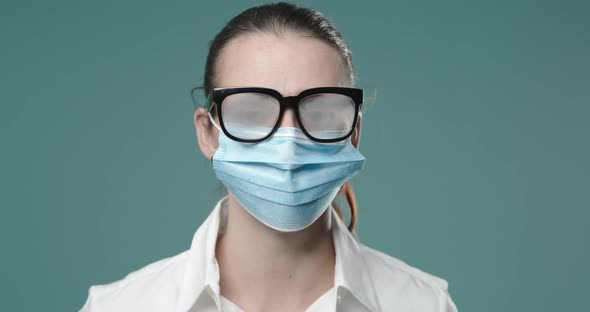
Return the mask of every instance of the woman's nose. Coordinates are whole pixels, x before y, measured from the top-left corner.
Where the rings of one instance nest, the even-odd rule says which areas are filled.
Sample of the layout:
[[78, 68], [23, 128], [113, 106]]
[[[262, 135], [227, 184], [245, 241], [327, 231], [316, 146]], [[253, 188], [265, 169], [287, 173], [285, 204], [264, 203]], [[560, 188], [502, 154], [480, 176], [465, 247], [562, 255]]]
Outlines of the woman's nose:
[[288, 107], [284, 112], [280, 121], [279, 126], [280, 127], [288, 127], [297, 128], [299, 127], [296, 118], [294, 109], [292, 107]]

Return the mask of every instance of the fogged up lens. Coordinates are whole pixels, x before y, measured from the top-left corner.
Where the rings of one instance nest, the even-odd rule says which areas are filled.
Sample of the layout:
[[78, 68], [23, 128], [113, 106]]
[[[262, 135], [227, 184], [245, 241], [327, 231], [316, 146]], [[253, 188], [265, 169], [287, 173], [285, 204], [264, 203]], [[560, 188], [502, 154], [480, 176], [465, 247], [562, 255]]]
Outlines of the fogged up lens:
[[280, 105], [277, 99], [269, 95], [258, 93], [241, 93], [228, 96], [224, 99], [221, 112], [225, 129], [232, 135], [241, 139], [250, 140], [260, 139], [266, 137], [272, 130], [278, 120], [280, 111]]
[[355, 105], [353, 100], [347, 96], [339, 94], [322, 93], [303, 98], [299, 105], [299, 114], [302, 126], [312, 137], [320, 139], [334, 139], [346, 136], [351, 130], [353, 125], [355, 112]]

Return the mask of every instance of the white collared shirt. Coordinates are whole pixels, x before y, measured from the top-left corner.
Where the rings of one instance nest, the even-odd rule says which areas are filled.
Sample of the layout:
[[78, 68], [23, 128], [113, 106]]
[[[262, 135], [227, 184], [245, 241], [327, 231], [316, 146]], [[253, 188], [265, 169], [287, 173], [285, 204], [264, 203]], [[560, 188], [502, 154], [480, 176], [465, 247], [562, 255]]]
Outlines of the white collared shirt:
[[[223, 197], [194, 235], [191, 248], [177, 255], [157, 261], [129, 274], [121, 280], [108, 284], [91, 286], [86, 303], [80, 311], [85, 312], [103, 312], [134, 311], [151, 312], [162, 311], [189, 312], [195, 311], [212, 312], [242, 311], [239, 307], [220, 294], [219, 281], [219, 269], [215, 255], [215, 247], [222, 219]], [[453, 312], [457, 310], [447, 290], [447, 281], [416, 269], [401, 261], [364, 245], [352, 236], [343, 222], [337, 215], [334, 209], [330, 207], [332, 222], [332, 236], [336, 255], [334, 279], [334, 287], [322, 295], [305, 312], [328, 311], [388, 311]]]

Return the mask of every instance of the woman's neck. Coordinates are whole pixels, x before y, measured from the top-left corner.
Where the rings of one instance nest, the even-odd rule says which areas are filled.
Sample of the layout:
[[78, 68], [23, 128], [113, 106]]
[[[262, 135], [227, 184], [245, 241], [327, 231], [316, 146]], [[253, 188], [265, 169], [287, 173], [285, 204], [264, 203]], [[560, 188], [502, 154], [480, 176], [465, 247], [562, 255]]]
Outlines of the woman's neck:
[[288, 310], [299, 311], [305, 310], [318, 297], [333, 287], [335, 260], [335, 254], [332, 241], [330, 211], [328, 210], [315, 222], [304, 230], [286, 233], [277, 231], [266, 226], [252, 216], [229, 194], [226, 203], [227, 218], [216, 245], [216, 256], [220, 269], [220, 282], [221, 294], [247, 311], [284, 311]]

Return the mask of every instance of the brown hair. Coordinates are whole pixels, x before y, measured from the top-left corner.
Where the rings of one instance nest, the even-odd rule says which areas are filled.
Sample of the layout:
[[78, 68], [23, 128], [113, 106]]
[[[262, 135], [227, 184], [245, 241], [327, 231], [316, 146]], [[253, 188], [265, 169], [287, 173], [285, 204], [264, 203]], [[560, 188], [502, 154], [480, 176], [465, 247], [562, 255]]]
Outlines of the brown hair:
[[[350, 210], [350, 219], [349, 223], [348, 228], [350, 232], [354, 232], [354, 230], [357, 220], [357, 204], [355, 194], [349, 181], [348, 181], [343, 184], [340, 192], [344, 193]], [[344, 219], [343, 214], [339, 206], [333, 201], [332, 205], [339, 216], [343, 221]]]
[[[354, 67], [352, 63], [351, 52], [338, 31], [330, 20], [318, 11], [312, 9], [300, 7], [290, 3], [281, 2], [254, 7], [247, 9], [229, 21], [210, 43], [205, 69], [203, 91], [207, 97], [215, 86], [215, 69], [218, 57], [225, 46], [233, 39], [243, 34], [259, 32], [270, 32], [278, 34], [289, 31], [296, 32], [324, 41], [338, 51], [347, 70], [347, 80], [350, 85], [354, 85], [355, 81]], [[357, 205], [354, 193], [349, 182], [345, 182], [339, 192], [345, 195], [350, 211], [350, 221], [348, 227], [349, 231], [353, 232], [357, 219]], [[338, 205], [333, 201], [333, 206], [340, 218], [344, 220], [342, 212]]]

